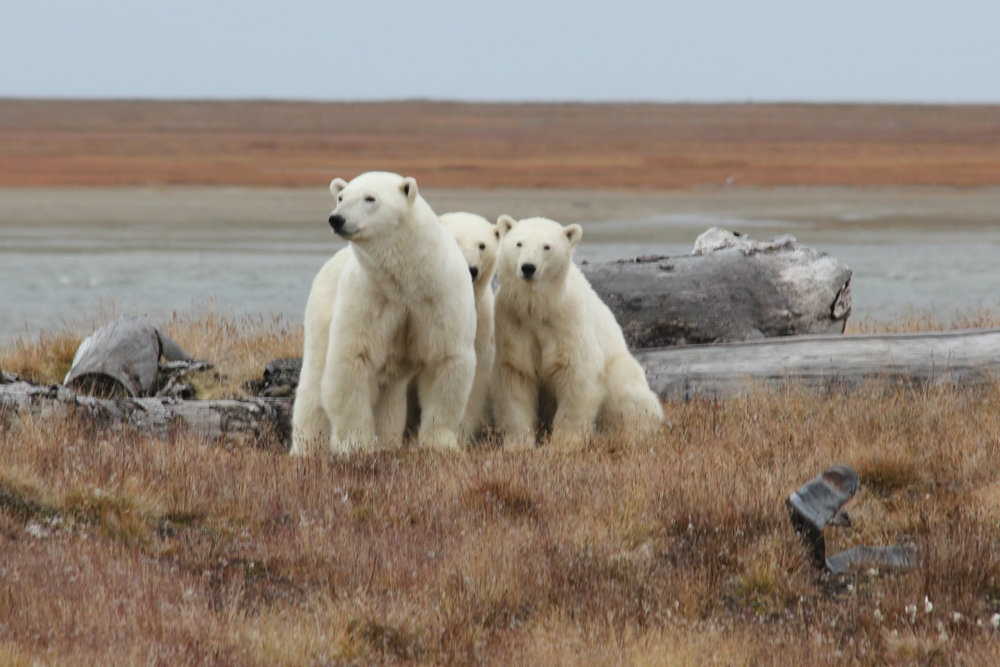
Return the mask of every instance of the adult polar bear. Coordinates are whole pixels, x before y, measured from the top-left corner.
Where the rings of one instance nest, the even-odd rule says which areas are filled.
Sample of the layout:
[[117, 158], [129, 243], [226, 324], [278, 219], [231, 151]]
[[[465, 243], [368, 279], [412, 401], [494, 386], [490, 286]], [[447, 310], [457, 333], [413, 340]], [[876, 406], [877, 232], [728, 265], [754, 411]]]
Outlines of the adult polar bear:
[[614, 315], [597, 295], [572, 259], [572, 254], [583, 233], [579, 225], [564, 226], [546, 218], [531, 218], [519, 221], [504, 214], [498, 220], [500, 243], [498, 274], [500, 287], [495, 300], [496, 356], [492, 391], [495, 417], [506, 446], [533, 445], [538, 424], [551, 420], [553, 441], [574, 442], [586, 437], [597, 423], [612, 428], [633, 428], [640, 432], [653, 430], [663, 419], [662, 405], [647, 383], [643, 369], [631, 355]]
[[419, 194], [415, 179], [386, 172], [367, 172], [349, 182], [334, 178], [329, 189], [338, 203], [328, 219], [335, 232], [350, 243], [323, 266], [313, 282], [306, 308], [303, 365], [293, 411], [292, 454], [310, 453], [325, 442], [334, 453], [345, 453], [379, 441], [389, 444], [401, 441], [405, 427], [407, 386], [413, 379], [422, 410], [417, 439], [421, 446], [451, 449], [459, 446], [458, 434], [475, 373], [476, 311], [466, 261], [454, 239], [439, 222], [436, 214]]

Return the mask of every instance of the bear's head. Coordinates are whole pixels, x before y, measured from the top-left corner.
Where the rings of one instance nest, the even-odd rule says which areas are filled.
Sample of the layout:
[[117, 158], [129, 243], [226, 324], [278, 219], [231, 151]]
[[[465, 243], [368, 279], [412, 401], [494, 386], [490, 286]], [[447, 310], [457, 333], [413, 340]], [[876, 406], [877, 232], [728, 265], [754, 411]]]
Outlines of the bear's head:
[[329, 222], [335, 233], [348, 241], [361, 242], [376, 237], [382, 237], [406, 223], [411, 217], [411, 210], [419, 195], [416, 180], [411, 177], [405, 178], [397, 174], [386, 172], [366, 172], [347, 182], [337, 177], [330, 183], [330, 190], [337, 203], [329, 217]]
[[500, 236], [499, 270], [501, 283], [509, 283], [518, 278], [530, 284], [561, 283], [572, 261], [572, 254], [582, 235], [582, 229], [578, 224], [564, 225], [545, 218], [535, 217], [518, 221], [508, 215], [500, 215], [497, 225]]
[[455, 237], [469, 267], [473, 283], [478, 286], [489, 284], [495, 272], [499, 239], [499, 231], [496, 225], [476, 214], [460, 212], [441, 214], [440, 221], [450, 234]]

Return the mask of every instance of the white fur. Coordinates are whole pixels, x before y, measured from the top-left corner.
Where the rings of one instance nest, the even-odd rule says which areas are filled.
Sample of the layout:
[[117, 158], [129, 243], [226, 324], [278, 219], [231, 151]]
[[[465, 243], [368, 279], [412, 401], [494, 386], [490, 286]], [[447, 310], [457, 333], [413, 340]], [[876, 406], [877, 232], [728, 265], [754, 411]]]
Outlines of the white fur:
[[519, 221], [505, 215], [497, 220], [501, 238], [498, 265], [499, 288], [495, 305], [497, 351], [492, 388], [495, 418], [507, 446], [534, 445], [536, 430], [552, 409], [552, 437], [555, 441], [578, 442], [589, 435], [597, 423], [612, 428], [652, 429], [663, 420], [662, 405], [647, 383], [643, 369], [630, 354], [620, 328], [613, 315], [572, 260], [572, 254], [583, 233], [579, 225], [564, 226], [546, 218], [531, 218]]
[[379, 441], [389, 445], [402, 440], [406, 414], [394, 406], [405, 405], [408, 382], [413, 381], [422, 407], [418, 442], [427, 447], [454, 448], [459, 444], [458, 433], [474, 377], [476, 316], [472, 290], [468, 289], [469, 272], [460, 250], [420, 194], [415, 180], [386, 172], [367, 172], [348, 183], [336, 178], [330, 185], [337, 204], [329, 219], [336, 232], [351, 243], [328, 261], [315, 278], [306, 307], [303, 367], [294, 405], [292, 454], [308, 453], [326, 442], [333, 453], [345, 453]]
[[499, 231], [495, 224], [476, 214], [461, 212], [440, 215], [440, 222], [455, 238], [474, 277], [471, 281], [475, 297], [477, 323], [475, 344], [476, 354], [476, 372], [463, 423], [463, 433], [470, 437], [478, 435], [489, 426], [489, 386], [495, 355], [494, 312], [494, 296], [492, 282], [495, 272], [499, 239]]

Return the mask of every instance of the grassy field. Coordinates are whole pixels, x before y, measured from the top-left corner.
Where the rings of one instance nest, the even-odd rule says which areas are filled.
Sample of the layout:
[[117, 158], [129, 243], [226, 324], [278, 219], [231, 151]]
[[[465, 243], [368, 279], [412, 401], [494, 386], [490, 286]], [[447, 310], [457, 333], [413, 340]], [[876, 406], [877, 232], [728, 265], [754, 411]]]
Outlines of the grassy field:
[[[664, 404], [668, 423], [656, 436], [602, 435], [580, 449], [505, 452], [490, 441], [455, 457], [409, 449], [344, 457], [290, 458], [274, 446], [252, 449], [175, 434], [165, 442], [125, 430], [0, 414], [0, 665], [260, 665], [426, 663], [550, 665], [647, 664], [998, 664], [1000, 648], [1000, 386], [905, 388], [872, 383], [855, 391], [782, 389], [729, 400]], [[663, 193], [676, 188], [771, 185], [987, 187], [1000, 183], [1000, 127], [996, 107], [820, 105], [473, 105], [427, 102], [381, 104], [0, 100], [0, 186], [323, 186], [333, 176], [389, 167], [438, 188], [568, 188]], [[838, 461], [857, 469], [862, 487], [849, 505], [854, 527], [827, 530], [828, 552], [864, 545], [916, 545], [921, 563], [908, 570], [870, 569], [840, 577], [819, 576], [789, 522], [783, 500], [812, 476]], [[156, 322], [193, 355], [216, 363], [198, 382], [202, 397], [235, 396], [271, 359], [301, 354], [301, 328], [278, 320], [233, 318], [207, 311]], [[81, 339], [93, 330], [88, 321], [0, 347], [0, 368], [45, 383], [60, 382]], [[900, 322], [852, 322], [847, 333], [999, 326], [1000, 313], [976, 312], [947, 323], [918, 312]]]
[[[165, 442], [133, 433], [18, 417], [0, 429], [0, 664], [361, 664], [401, 662], [523, 664], [993, 664], [1000, 658], [1000, 488], [1000, 387], [903, 389], [873, 383], [858, 391], [815, 393], [789, 388], [722, 402], [667, 403], [668, 426], [653, 438], [602, 435], [582, 449], [505, 452], [489, 442], [458, 457], [413, 450], [301, 459], [178, 435]], [[863, 486], [849, 506], [854, 527], [826, 530], [829, 553], [860, 544], [914, 544], [922, 562], [910, 571], [869, 570], [834, 578], [818, 576], [788, 521], [783, 498], [835, 461], [856, 468]], [[216, 374], [204, 379], [203, 392], [236, 396], [270, 358], [298, 354], [302, 333], [277, 321], [236, 320], [205, 312], [162, 324], [194, 356], [216, 359]], [[70, 329], [0, 349], [0, 367], [47, 383], [60, 380], [83, 333]], [[917, 314], [899, 327], [909, 330], [998, 324], [1000, 317], [978, 312], [952, 323]]]

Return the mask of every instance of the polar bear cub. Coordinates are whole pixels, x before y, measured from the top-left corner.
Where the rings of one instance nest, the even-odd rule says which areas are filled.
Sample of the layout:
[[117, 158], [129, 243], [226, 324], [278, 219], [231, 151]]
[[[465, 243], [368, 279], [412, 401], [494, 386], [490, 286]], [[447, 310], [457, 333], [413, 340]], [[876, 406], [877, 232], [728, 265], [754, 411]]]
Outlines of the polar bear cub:
[[483, 432], [489, 425], [489, 387], [495, 354], [493, 277], [495, 272], [499, 239], [498, 227], [479, 215], [462, 212], [441, 214], [440, 222], [455, 238], [464, 256], [470, 272], [475, 299], [477, 322], [475, 343], [476, 357], [476, 370], [463, 424], [463, 434], [473, 437]]
[[402, 440], [407, 414], [395, 407], [406, 402], [407, 385], [413, 381], [422, 408], [418, 434], [419, 445], [438, 448], [455, 448], [475, 372], [476, 309], [467, 266], [459, 247], [418, 191], [416, 180], [387, 172], [367, 172], [349, 182], [334, 178], [329, 189], [338, 203], [328, 219], [333, 231], [350, 243], [323, 266], [314, 280], [306, 307], [303, 367], [294, 405], [292, 454], [307, 453], [325, 442], [334, 453], [345, 453], [380, 441], [389, 445]]
[[553, 441], [577, 442], [591, 433], [596, 423], [606, 427], [652, 430], [663, 420], [662, 404], [649, 387], [643, 370], [630, 353], [614, 315], [594, 291], [571, 257], [583, 234], [580, 225], [563, 225], [545, 218], [530, 218], [519, 221], [505, 214], [497, 220], [501, 239], [498, 266], [499, 289], [495, 304], [497, 354], [492, 385], [495, 420], [507, 446], [533, 445], [539, 422], [551, 420]]

